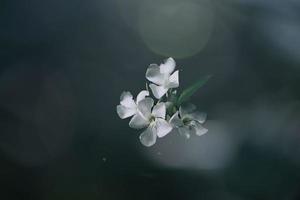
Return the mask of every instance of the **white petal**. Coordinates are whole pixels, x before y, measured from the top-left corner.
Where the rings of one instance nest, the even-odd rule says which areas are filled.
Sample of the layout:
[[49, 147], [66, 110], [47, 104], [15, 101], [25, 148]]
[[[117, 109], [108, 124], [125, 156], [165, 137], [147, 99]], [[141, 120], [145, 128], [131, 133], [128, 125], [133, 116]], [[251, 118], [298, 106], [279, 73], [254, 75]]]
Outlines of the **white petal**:
[[150, 64], [150, 65], [147, 70], [146, 73], [146, 78], [150, 81], [158, 85], [162, 85], [165, 81], [165, 77], [164, 74], [161, 73], [160, 70], [159, 66], [155, 64]]
[[181, 118], [182, 118], [186, 116], [188, 114], [192, 113], [196, 108], [196, 106], [190, 103], [186, 104], [185, 104], [181, 106], [180, 105], [179, 112]]
[[140, 135], [139, 139], [140, 138], [141, 143], [145, 146], [149, 147], [155, 144], [157, 136], [155, 132], [154, 133], [153, 128], [154, 127], [150, 126]]
[[183, 123], [181, 119], [179, 118], [178, 111], [171, 117], [171, 120], [170, 118], [169, 122], [173, 127], [178, 127], [183, 126]]
[[187, 114], [186, 117], [187, 117], [194, 120], [198, 121], [200, 123], [204, 123], [206, 119], [207, 115], [207, 114], [203, 112], [199, 112], [197, 111], [190, 114]]
[[168, 89], [163, 86], [159, 86], [152, 84], [149, 85], [149, 86], [151, 89], [154, 96], [158, 99], [160, 99], [163, 95], [167, 93]]
[[186, 126], [190, 129], [189, 130], [190, 135], [193, 134], [191, 135], [196, 135], [197, 131], [195, 126], [191, 125]]
[[208, 132], [208, 129], [204, 128], [200, 123], [196, 121], [192, 121], [191, 124], [191, 125], [195, 130], [195, 134], [199, 136], [200, 136]]
[[118, 105], [117, 108], [117, 112], [120, 118], [123, 119], [127, 118], [135, 114], [136, 112], [136, 108], [128, 108], [122, 105]]
[[154, 127], [156, 131], [157, 136], [159, 137], [163, 137], [169, 133], [171, 132], [172, 128], [172, 127], [167, 121], [163, 119], [157, 118], [155, 122], [155, 126]]
[[153, 116], [157, 118], [161, 118], [165, 119], [166, 111], [166, 107], [164, 103], [160, 103], [156, 104], [153, 108], [152, 113]]
[[167, 87], [170, 88], [177, 88], [179, 85], [179, 72], [178, 70], [174, 72], [169, 78]]
[[135, 101], [134, 103], [133, 97], [131, 93], [127, 91], [126, 91], [122, 92], [122, 93], [120, 97], [120, 104], [127, 107], [128, 108], [135, 108], [136, 106]]
[[149, 96], [149, 91], [146, 90], [142, 90], [137, 96], [136, 101], [137, 103], [142, 100], [147, 96]]
[[185, 139], [189, 139], [190, 137], [190, 131], [188, 127], [184, 126], [180, 127], [178, 129], [179, 134], [185, 137], [187, 138]]
[[165, 63], [160, 65], [160, 72], [164, 74], [170, 74], [174, 71], [175, 67], [176, 64], [174, 59], [170, 57], [171, 58], [168, 58], [165, 62]]
[[152, 98], [148, 97], [138, 102], [138, 112], [140, 112], [145, 118], [149, 119], [151, 115], [151, 110], [153, 106], [154, 102], [154, 100]]
[[136, 129], [140, 129], [145, 127], [149, 125], [149, 121], [146, 119], [140, 114], [137, 114], [133, 116], [129, 123], [129, 126], [132, 128]]

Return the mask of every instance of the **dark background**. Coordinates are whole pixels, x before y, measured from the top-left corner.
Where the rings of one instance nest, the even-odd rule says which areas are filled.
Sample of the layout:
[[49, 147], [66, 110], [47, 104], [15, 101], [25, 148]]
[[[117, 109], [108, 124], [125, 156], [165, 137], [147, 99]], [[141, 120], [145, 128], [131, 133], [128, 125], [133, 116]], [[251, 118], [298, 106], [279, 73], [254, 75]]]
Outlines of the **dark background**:
[[[231, 200], [270, 199], [295, 200], [300, 198], [300, 91], [300, 1], [294, 0], [219, 0], [203, 1], [189, 0], [185, 1], [173, 0], [71, 0], [28, 0], [24, 1], [2, 0], [0, 6], [0, 199], [66, 200], [119, 199], [178, 199]], [[210, 130], [206, 135], [200, 137], [192, 136], [189, 140], [172, 133], [161, 139], [151, 148], [142, 146], [138, 138], [140, 131], [128, 128], [128, 120], [120, 120], [115, 112], [122, 91], [129, 90], [135, 95], [145, 87], [145, 72], [149, 63], [160, 63], [169, 56], [174, 57], [180, 70], [180, 88], [186, 87], [203, 76], [213, 73], [213, 77], [192, 99], [199, 109], [208, 113], [208, 120], [204, 126]]]

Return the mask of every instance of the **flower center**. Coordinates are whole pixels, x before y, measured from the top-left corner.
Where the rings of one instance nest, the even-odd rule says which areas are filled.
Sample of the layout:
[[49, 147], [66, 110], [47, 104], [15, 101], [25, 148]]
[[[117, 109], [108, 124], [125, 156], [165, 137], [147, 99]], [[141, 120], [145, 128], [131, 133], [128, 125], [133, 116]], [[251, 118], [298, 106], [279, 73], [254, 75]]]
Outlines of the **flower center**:
[[154, 122], [155, 121], [155, 117], [151, 115], [149, 119], [150, 123]]
[[191, 119], [186, 117], [187, 118], [183, 118], [182, 121], [184, 125], [188, 125], [192, 120]]

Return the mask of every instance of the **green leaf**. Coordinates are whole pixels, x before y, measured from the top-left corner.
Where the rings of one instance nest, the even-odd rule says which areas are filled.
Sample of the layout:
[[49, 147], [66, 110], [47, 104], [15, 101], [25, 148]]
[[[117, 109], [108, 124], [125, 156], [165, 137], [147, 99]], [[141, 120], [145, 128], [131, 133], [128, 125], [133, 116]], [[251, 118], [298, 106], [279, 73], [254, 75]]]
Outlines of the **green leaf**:
[[196, 82], [192, 85], [183, 91], [180, 95], [178, 99], [177, 104], [178, 106], [182, 104], [182, 103], [186, 101], [200, 88], [207, 83], [207, 82], [212, 76], [213, 75], [209, 75], [205, 77], [204, 77]]

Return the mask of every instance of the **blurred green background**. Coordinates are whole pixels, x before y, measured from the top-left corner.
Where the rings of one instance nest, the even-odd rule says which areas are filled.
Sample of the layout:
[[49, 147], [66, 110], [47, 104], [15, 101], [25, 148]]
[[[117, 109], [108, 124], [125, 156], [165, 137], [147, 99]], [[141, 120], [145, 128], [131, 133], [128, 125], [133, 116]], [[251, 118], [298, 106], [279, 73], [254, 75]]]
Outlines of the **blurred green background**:
[[[296, 0], [134, 0], [26, 0], [1, 0], [0, 6], [0, 199], [50, 200], [139, 199], [238, 200], [266, 199], [295, 200], [300, 199], [300, 16], [300, 1]], [[141, 145], [138, 138], [140, 132], [129, 128], [128, 121], [119, 119], [116, 110], [121, 92], [128, 89], [135, 95], [145, 86], [145, 71], [150, 63], [160, 63], [169, 56], [174, 57], [180, 70], [180, 85], [182, 89], [207, 74], [215, 75], [191, 100], [200, 110], [208, 113], [208, 120], [204, 126], [210, 130], [206, 135], [199, 137], [194, 136], [187, 140], [174, 133], [160, 139], [151, 149]]]

